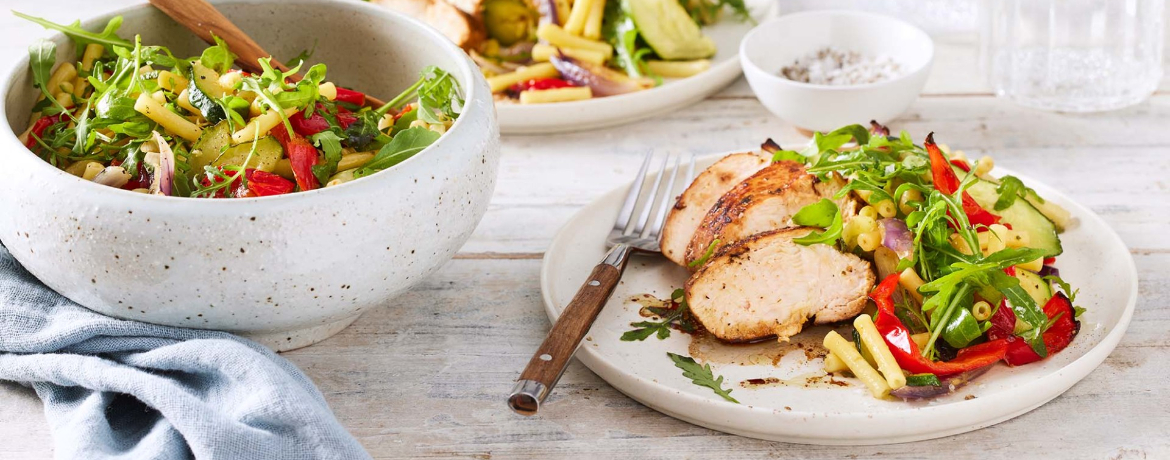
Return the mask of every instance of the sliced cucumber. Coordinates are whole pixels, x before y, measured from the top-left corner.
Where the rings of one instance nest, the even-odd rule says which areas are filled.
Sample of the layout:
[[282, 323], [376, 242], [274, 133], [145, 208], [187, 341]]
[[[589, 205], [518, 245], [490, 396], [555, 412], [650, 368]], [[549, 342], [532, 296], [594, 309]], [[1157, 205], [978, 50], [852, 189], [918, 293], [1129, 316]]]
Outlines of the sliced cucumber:
[[1027, 232], [1029, 236], [1029, 247], [1044, 250], [1046, 257], [1055, 257], [1063, 252], [1060, 240], [1053, 222], [1026, 200], [1017, 199], [1010, 207], [1001, 211], [994, 210], [994, 205], [1000, 196], [996, 191], [996, 183], [980, 179], [967, 190], [970, 195], [980, 206], [1001, 217], [1002, 222], [1010, 224], [1014, 231]]
[[[279, 142], [269, 135], [256, 141], [256, 149], [246, 167], [268, 172], [272, 172], [283, 155], [283, 150]], [[229, 148], [213, 161], [214, 166], [242, 165], [252, 148], [252, 142], [246, 142]]]
[[713, 56], [716, 52], [716, 47], [713, 41], [702, 33], [701, 29], [677, 0], [624, 0], [629, 13], [642, 37], [658, 56], [666, 60], [686, 60], [701, 59]]
[[191, 67], [191, 76], [188, 87], [188, 101], [201, 112], [202, 116], [211, 123], [218, 123], [226, 118], [226, 113], [217, 100], [222, 98], [224, 94], [223, 88], [218, 83], [219, 75], [213, 70], [196, 62]]
[[201, 174], [204, 167], [210, 164], [223, 153], [224, 149], [229, 145], [231, 132], [227, 122], [222, 121], [211, 127], [204, 129], [202, 134], [196, 143], [192, 147], [190, 163], [196, 174]]
[[1015, 270], [1016, 276], [1019, 280], [1022, 288], [1036, 301], [1037, 305], [1042, 306], [1046, 304], [1053, 296], [1053, 292], [1051, 286], [1048, 281], [1042, 279], [1039, 275], [1028, 270], [1021, 269], [1017, 267]]

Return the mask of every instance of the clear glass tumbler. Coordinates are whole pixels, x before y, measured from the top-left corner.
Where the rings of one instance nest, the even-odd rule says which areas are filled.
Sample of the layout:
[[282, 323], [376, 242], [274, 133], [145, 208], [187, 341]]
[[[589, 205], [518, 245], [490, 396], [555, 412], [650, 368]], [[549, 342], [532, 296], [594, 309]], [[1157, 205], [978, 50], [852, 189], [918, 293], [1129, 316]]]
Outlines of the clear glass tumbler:
[[1026, 106], [1055, 111], [1088, 112], [1117, 109], [1142, 102], [1155, 90], [1162, 77], [1164, 0], [984, 0], [981, 9], [981, 61], [990, 83], [997, 93]]

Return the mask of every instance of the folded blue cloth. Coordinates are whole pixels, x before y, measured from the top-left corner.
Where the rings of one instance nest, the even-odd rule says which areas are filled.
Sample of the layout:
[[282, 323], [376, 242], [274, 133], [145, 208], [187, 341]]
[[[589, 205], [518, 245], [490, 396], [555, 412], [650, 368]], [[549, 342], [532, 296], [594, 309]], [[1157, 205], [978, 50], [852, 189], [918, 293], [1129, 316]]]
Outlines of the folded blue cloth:
[[310, 379], [289, 362], [260, 345], [227, 333], [160, 326], [111, 318], [92, 312], [47, 288], [18, 264], [4, 246], [0, 246], [0, 378], [31, 386], [43, 400], [55, 440], [56, 457], [66, 459], [360, 459], [371, 458], [337, 421]]

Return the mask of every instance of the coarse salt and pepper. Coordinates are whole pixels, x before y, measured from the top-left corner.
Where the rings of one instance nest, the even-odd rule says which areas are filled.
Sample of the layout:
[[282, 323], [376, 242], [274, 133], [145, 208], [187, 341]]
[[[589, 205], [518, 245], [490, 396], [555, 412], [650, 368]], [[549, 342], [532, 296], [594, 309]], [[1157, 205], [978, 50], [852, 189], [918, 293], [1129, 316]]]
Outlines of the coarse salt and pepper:
[[901, 75], [903, 70], [900, 64], [889, 56], [867, 56], [857, 52], [833, 47], [826, 47], [800, 57], [792, 64], [783, 68], [779, 74], [785, 78], [798, 82], [822, 85], [838, 86], [874, 83], [892, 79]]

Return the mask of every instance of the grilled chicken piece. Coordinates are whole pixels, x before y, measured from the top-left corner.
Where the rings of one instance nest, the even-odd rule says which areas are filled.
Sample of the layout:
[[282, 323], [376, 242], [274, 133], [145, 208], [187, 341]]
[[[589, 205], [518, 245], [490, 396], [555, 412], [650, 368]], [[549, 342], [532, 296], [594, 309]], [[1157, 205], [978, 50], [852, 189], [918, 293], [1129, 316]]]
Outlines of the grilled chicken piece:
[[840, 321], [858, 315], [865, 306], [867, 293], [872, 289], [875, 279], [870, 263], [852, 254], [844, 253], [831, 246], [820, 244], [805, 246], [792, 242], [794, 238], [807, 235], [813, 228], [795, 227], [758, 234], [722, 249], [686, 282], [685, 291], [690, 310], [701, 324], [719, 339], [731, 342], [755, 341], [773, 336], [782, 341], [799, 332], [811, 317], [818, 324]]
[[[760, 233], [792, 226], [790, 219], [803, 207], [826, 198], [833, 200], [833, 196], [845, 186], [845, 181], [834, 175], [832, 180], [823, 182], [808, 173], [802, 164], [791, 161], [779, 161], [757, 172], [726, 192], [710, 209], [699, 224], [696, 231], [688, 245], [684, 258], [688, 265], [704, 256], [713, 241], [719, 240], [719, 246], [731, 244]], [[835, 200], [844, 217], [848, 218], [857, 213], [855, 202], [851, 196]]]
[[478, 49], [486, 38], [486, 34], [483, 22], [453, 5], [443, 0], [371, 0], [373, 3], [419, 20], [435, 28], [459, 46], [465, 50]]
[[736, 185], [754, 173], [768, 166], [770, 160], [754, 153], [735, 153], [722, 158], [698, 175], [686, 190], [680, 195], [665, 222], [661, 240], [662, 252], [668, 259], [680, 265], [685, 265], [685, 252], [703, 217], [717, 200]]

